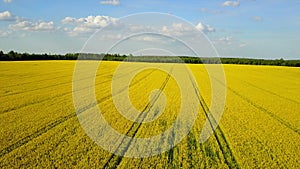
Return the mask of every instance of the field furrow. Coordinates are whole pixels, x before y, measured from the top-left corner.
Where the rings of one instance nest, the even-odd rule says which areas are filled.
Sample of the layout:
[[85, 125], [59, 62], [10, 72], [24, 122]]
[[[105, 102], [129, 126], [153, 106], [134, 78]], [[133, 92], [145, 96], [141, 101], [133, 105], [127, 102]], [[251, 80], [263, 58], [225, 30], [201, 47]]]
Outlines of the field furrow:
[[[19, 146], [23, 145], [23, 144], [28, 142], [31, 138], [36, 137], [43, 133], [47, 131], [48, 130], [43, 130], [45, 129], [52, 128], [61, 123], [67, 120], [72, 117], [75, 117], [76, 115], [75, 113], [71, 113], [58, 119], [55, 119], [55, 121], [49, 125], [42, 128], [35, 132], [35, 133], [25, 137], [17, 142], [8, 147], [3, 149], [3, 152], [7, 152], [9, 150], [11, 151]], [[92, 103], [77, 112], [77, 115], [91, 108], [96, 106], [100, 103], [106, 101], [104, 100], [110, 99], [110, 94], [106, 94], [99, 99], [98, 98], [96, 103]], [[18, 127], [11, 126], [14, 128], [10, 129], [11, 133], [5, 133], [10, 135], [10, 137], [20, 133], [13, 131], [18, 130], [23, 127], [20, 124], [23, 123], [24, 127], [26, 125], [31, 125], [25, 122], [24, 119], [19, 119], [21, 120]], [[155, 71], [153, 70], [139, 78], [140, 79], [131, 85], [134, 86], [141, 82], [140, 80], [143, 79], [148, 76]], [[71, 93], [67, 93], [69, 94], [64, 94], [58, 97], [56, 98], [61, 100], [61, 97], [63, 96], [67, 98], [71, 98]], [[118, 91], [118, 94], [123, 93], [126, 88], [121, 89], [123, 90]], [[17, 118], [19, 113], [15, 113], [12, 115], [16, 116], [13, 119]], [[38, 121], [40, 121], [36, 118], [41, 116], [37, 116], [33, 117]], [[55, 103], [49, 105], [50, 109], [52, 105], [55, 105]], [[23, 110], [21, 110], [22, 114], [25, 114], [22, 112], [27, 112]], [[37, 108], [41, 107], [37, 104]], [[51, 118], [47, 119], [51, 122]], [[3, 123], [2, 123], [3, 126], [7, 124]], [[26, 133], [29, 133], [29, 130], [27, 130]], [[41, 102], [37, 103], [41, 105]], [[28, 109], [32, 111], [32, 108]], [[9, 117], [11, 116], [9, 115], [5, 115]], [[2, 139], [3, 143], [5, 143], [4, 139], [3, 141]], [[11, 143], [14, 140], [10, 140]], [[9, 136], [8, 138], [4, 137], [9, 140]], [[32, 105], [27, 105], [30, 106], [34, 106]], [[22, 108], [26, 108], [25, 106]], [[122, 78], [122, 76], [119, 77]], [[46, 106], [48, 106], [47, 105], [43, 105]], [[59, 114], [62, 115], [64, 114]], [[34, 119], [29, 119], [32, 120]], [[31, 121], [26, 121], [29, 122]]]
[[[160, 89], [160, 93], [158, 93], [155, 97], [153, 101], [153, 103], [148, 103], [143, 109], [139, 115], [136, 119], [142, 119], [142, 122], [144, 118], [145, 119], [148, 114], [148, 112], [158, 99], [163, 91], [170, 78], [170, 74], [168, 74], [164, 81], [159, 89]], [[105, 164], [103, 168], [107, 168], [116, 167], [120, 164], [122, 160], [122, 155], [123, 157], [126, 153], [133, 139], [130, 140], [126, 145], [121, 151], [121, 156], [116, 156], [118, 155], [113, 154]], [[133, 138], [134, 138], [136, 134], [140, 128], [142, 124], [143, 123], [136, 122], [135, 121], [126, 133], [126, 135], [130, 135]], [[119, 145], [116, 150], [117, 151], [119, 151], [121, 145]], [[125, 139], [124, 138], [121, 142], [122, 145], [123, 143]], [[169, 71], [172, 72], [172, 69]]]
[[[15, 86], [14, 85], [13, 91], [4, 94], [0, 96], [0, 98], [7, 96], [21, 94], [19, 95], [23, 95], [26, 93], [36, 91], [41, 91], [41, 90], [59, 86], [73, 83], [72, 80], [71, 76], [72, 77], [73, 72], [71, 71], [67, 71], [68, 73], [72, 73], [72, 74], [68, 74], [63, 76], [56, 76], [56, 73], [46, 74], [49, 75], [47, 79], [41, 79], [41, 80]], [[91, 76], [91, 77], [84, 76], [85, 73], [90, 71], [89, 69], [82, 72], [82, 76], [83, 78], [79, 80], [85, 81], [84, 80], [92, 78], [102, 78], [107, 79], [109, 80], [107, 80], [100, 83], [106, 83], [110, 81], [109, 78], [107, 77], [111, 77], [111, 76], [113, 72], [110, 72], [115, 69], [112, 69], [106, 70], [107, 68], [100, 65], [99, 71], [97, 72], [95, 76]], [[118, 75], [121, 77], [127, 74], [128, 72], [125, 71]], [[2, 90], [10, 90], [11, 86], [6, 86], [2, 88], [4, 89]], [[140, 69], [140, 67], [138, 67], [134, 69], [129, 71], [134, 71]], [[41, 77], [45, 76], [46, 75], [41, 75]], [[113, 66], [118, 66], [117, 64]], [[101, 71], [103, 69], [106, 71]], [[33, 86], [35, 87], [33, 89], [32, 85]], [[130, 69], [129, 66], [128, 69]], [[116, 67], [111, 67], [114, 68]]]
[[[43, 63], [38, 61], [36, 62], [15, 62], [8, 66], [7, 73], [3, 74], [2, 75], [0, 79], [6, 82], [5, 85], [1, 83], [0, 87], [16, 87], [28, 84], [36, 83], [54, 78], [57, 79], [63, 77], [71, 78], [70, 77], [70, 73], [72, 73], [74, 69], [75, 63], [76, 62], [54, 62], [56, 61], [45, 62]], [[11, 62], [2, 62], [3, 65]], [[18, 69], [15, 69], [15, 65], [18, 65]], [[55, 77], [51, 77], [51, 75], [56, 75]], [[30, 73], [28, 70], [29, 66], [30, 68]], [[14, 79], [18, 79], [17, 81]], [[54, 64], [57, 63], [56, 65]]]
[[[255, 66], [223, 65], [226, 78], [226, 85], [217, 75], [209, 74], [205, 68], [213, 68], [220, 65], [191, 65], [160, 63], [102, 62], [96, 72], [90, 72], [90, 64], [97, 65], [95, 61], [82, 61], [84, 69], [80, 70], [77, 78], [72, 77], [76, 61], [35, 61], [33, 62], [0, 62], [0, 71], [1, 88], [0, 95], [0, 168], [183, 168], [299, 168], [300, 138], [299, 99], [300, 93], [299, 68], [294, 68], [267, 66]], [[219, 124], [217, 124], [218, 116], [212, 113], [212, 81], [226, 89], [226, 100], [224, 110]], [[209, 129], [216, 129], [205, 142], [201, 142], [205, 123]], [[150, 157], [140, 158], [131, 158], [132, 155], [138, 156], [140, 152], [149, 153]], [[99, 112], [106, 121], [106, 125], [99, 123]], [[108, 126], [121, 136], [116, 138], [111, 130], [107, 130]], [[80, 101], [75, 103], [74, 94], [78, 94]], [[75, 88], [72, 82], [78, 82], [79, 86]], [[145, 140], [144, 144], [137, 144], [141, 140]], [[96, 135], [90, 135], [94, 130]], [[118, 70], [123, 65], [123, 69]]]
[[300, 104], [300, 102], [298, 101], [287, 97], [276, 93], [269, 90], [265, 88], [260, 87], [256, 85], [255, 85], [252, 83], [251, 82], [240, 79], [236, 79], [243, 82], [247, 84], [248, 85], [260, 90], [270, 94], [279, 98], [281, 98], [285, 100], [287, 100], [294, 103], [299, 104]]
[[[68, 82], [60, 84], [55, 84], [51, 86], [40, 88], [42, 89], [34, 89], [29, 91], [18, 93], [13, 94], [12, 96], [8, 95], [4, 95], [3, 97], [0, 97], [0, 101], [2, 101], [2, 105], [0, 106], [0, 110], [2, 110], [0, 114], [4, 113], [8, 113], [14, 110], [15, 110], [32, 105], [43, 102], [50, 101], [57, 98], [66, 96], [67, 95], [72, 94], [71, 87], [72, 83], [73, 83], [71, 79], [69, 79]], [[106, 84], [112, 80], [108, 79], [111, 77], [110, 73], [105, 77], [102, 75], [98, 77], [96, 75], [96, 78], [100, 78], [100, 79], [104, 78], [107, 80], [102, 80], [95, 82], [95, 86], [102, 84]], [[17, 104], [11, 104], [10, 100], [21, 99], [19, 98], [24, 98]], [[86, 78], [81, 79], [79, 79], [83, 81], [90, 78], [88, 77], [84, 77]], [[122, 78], [125, 73], [119, 75], [119, 78]], [[86, 88], [92, 87], [94, 85], [91, 85]], [[136, 71], [134, 70], [136, 69], [132, 70], [130, 71]], [[68, 89], [67, 92], [66, 91], [65, 93], [66, 89]], [[34, 95], [37, 97], [32, 97]], [[42, 96], [37, 96], [40, 95]]]
[[[240, 98], [244, 100], [248, 103], [249, 103], [249, 105], [253, 106], [263, 112], [267, 114], [271, 117], [277, 121], [281, 124], [285, 126], [295, 132], [299, 135], [300, 135], [300, 130], [294, 126], [290, 123], [284, 120], [280, 117], [278, 116], [274, 113], [255, 103], [251, 100], [244, 96], [239, 93], [231, 88], [227, 86], [227, 90], [228, 89], [236, 95], [240, 97]], [[218, 82], [224, 85], [222, 82], [221, 82], [216, 78], [215, 78]]]
[[[216, 139], [220, 149], [221, 150], [224, 157], [226, 163], [229, 168], [240, 168], [239, 164], [234, 155], [226, 138], [225, 135], [220, 126], [218, 126], [215, 130], [213, 134]], [[213, 130], [214, 128], [214, 124], [217, 124], [215, 119], [214, 118], [214, 117], [210, 112], [209, 108], [202, 97], [196, 84], [194, 83], [193, 83], [196, 94], [197, 92], [198, 99], [207, 119], [209, 120], [210, 126]], [[191, 80], [193, 82], [194, 82], [192, 78]], [[190, 77], [191, 79], [191, 74]]]

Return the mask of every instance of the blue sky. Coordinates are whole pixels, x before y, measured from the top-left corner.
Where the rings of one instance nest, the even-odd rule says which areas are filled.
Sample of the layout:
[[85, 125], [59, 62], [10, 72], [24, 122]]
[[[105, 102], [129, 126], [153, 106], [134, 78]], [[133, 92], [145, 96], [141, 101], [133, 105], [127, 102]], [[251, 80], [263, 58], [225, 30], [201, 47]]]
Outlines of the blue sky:
[[[87, 40], [95, 31], [104, 27], [111, 23], [115, 22], [118, 18], [128, 15], [143, 12], [157, 12], [168, 13], [182, 18], [195, 25], [201, 31], [203, 31], [217, 49], [220, 56], [244, 57], [253, 58], [271, 58], [300, 59], [300, 0], [235, 0], [231, 1], [221, 0], [212, 1], [204, 0], [192, 0], [188, 1], [174, 0], [80, 0], [73, 1], [69, 0], [1, 0], [0, 5], [0, 50], [7, 51], [14, 50], [19, 52], [56, 53], [79, 52]], [[164, 27], [162, 22], [160, 27]]]

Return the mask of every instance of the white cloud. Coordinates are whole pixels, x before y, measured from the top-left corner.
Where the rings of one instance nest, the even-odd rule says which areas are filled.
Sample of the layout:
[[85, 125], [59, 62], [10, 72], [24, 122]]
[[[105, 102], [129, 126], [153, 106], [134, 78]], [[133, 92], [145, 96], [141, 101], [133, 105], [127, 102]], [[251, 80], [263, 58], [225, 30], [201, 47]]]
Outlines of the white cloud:
[[63, 24], [72, 23], [76, 23], [77, 21], [77, 19], [72, 17], [66, 17], [61, 21]]
[[[129, 31], [133, 32], [133, 33], [142, 31], [145, 32], [152, 32], [158, 29], [156, 28], [151, 26], [139, 25], [128, 25], [128, 27]], [[123, 26], [125, 26], [124, 24]]]
[[229, 6], [236, 7], [240, 5], [240, 2], [238, 1], [224, 1], [226, 2], [222, 3], [222, 6], [227, 6], [228, 7]]
[[262, 21], [264, 19], [262, 17], [258, 16], [253, 16], [252, 19], [254, 21]]
[[85, 27], [76, 27], [72, 30], [74, 34], [75, 33], [91, 33], [94, 31], [92, 29]]
[[156, 36], [142, 35], [143, 36], [139, 36], [135, 38], [137, 40], [147, 42], [161, 42], [162, 41], [161, 38], [160, 38]]
[[232, 42], [232, 37], [230, 36], [226, 36], [228, 37], [223, 37], [219, 38], [219, 41], [225, 43], [225, 44], [230, 45]]
[[145, 36], [141, 39], [144, 41], [148, 41], [152, 42], [158, 39], [150, 36]]
[[120, 34], [103, 34], [103, 38], [109, 40], [122, 40], [120, 39], [124, 38], [124, 36]]
[[11, 3], [13, 1], [11, 0], [3, 0], [4, 3]]
[[113, 18], [108, 16], [89, 16], [85, 18], [76, 18], [68, 17], [64, 18], [61, 22], [64, 24], [72, 24], [84, 27], [95, 28], [102, 28], [110, 24], [116, 24], [118, 20], [117, 18]]
[[16, 17], [15, 16], [10, 13], [12, 12], [6, 11], [2, 12], [0, 14], [0, 21], [14, 21], [18, 18]]
[[183, 36], [187, 36], [191, 34], [194, 34], [195, 33], [195, 29], [191, 25], [187, 25], [182, 23], [173, 23], [172, 25], [168, 26], [163, 26], [161, 32], [168, 35]]
[[175, 30], [184, 31], [189, 31], [190, 29], [190, 28], [186, 26], [182, 23], [173, 23], [172, 26]]
[[43, 22], [35, 23], [33, 29], [34, 30], [36, 30], [41, 31], [39, 30], [44, 31], [50, 31], [54, 29], [54, 22], [52, 21], [48, 22]]
[[189, 31], [191, 30], [190, 27], [187, 26], [182, 24], [183, 23], [174, 23], [170, 26], [163, 26], [161, 32], [162, 30], [162, 33], [169, 35], [181, 36], [185, 34]]
[[0, 30], [0, 38], [3, 37], [7, 37], [12, 33], [8, 31], [4, 31]]
[[197, 29], [205, 33], [211, 32], [215, 32], [215, 29], [209, 25], [206, 25], [201, 22], [199, 22], [196, 26]]
[[47, 22], [41, 21], [37, 22], [33, 22], [25, 20], [26, 21], [18, 21], [16, 22], [18, 23], [9, 25], [9, 28], [15, 30], [33, 31], [53, 31], [54, 29], [54, 23], [53, 21]]
[[223, 45], [231, 45], [233, 41], [233, 40], [232, 36], [224, 36], [226, 37], [222, 37], [218, 39], [214, 40], [213, 39], [214, 44]]
[[119, 5], [120, 3], [120, 1], [118, 0], [103, 0], [105, 1], [100, 1], [101, 4], [106, 5]]
[[107, 16], [89, 16], [85, 18], [77, 18], [68, 17], [64, 18], [61, 22], [64, 24], [68, 24], [66, 23], [78, 25], [83, 27], [96, 28], [101, 28], [106, 26], [112, 23], [113, 24], [114, 24], [118, 21], [116, 20], [118, 19]]
[[238, 46], [241, 48], [246, 47], [248, 45], [246, 43], [242, 43]]
[[108, 16], [89, 16], [85, 18], [78, 18], [68, 17], [64, 18], [61, 22], [64, 24], [70, 24], [76, 26], [73, 28], [68, 30], [69, 35], [74, 36], [85, 33], [92, 33], [96, 31], [96, 30], [107, 26], [110, 24], [116, 25], [118, 20], [117, 18], [113, 18]]
[[163, 26], [161, 30], [161, 33], [164, 34], [174, 36], [194, 37], [197, 33], [198, 34], [200, 33], [196, 30], [203, 31], [201, 32], [205, 33], [215, 32], [215, 29], [209, 25], [206, 25], [200, 22], [195, 26], [197, 27], [194, 27], [188, 24], [187, 25], [183, 23], [173, 23], [172, 25], [168, 26]]

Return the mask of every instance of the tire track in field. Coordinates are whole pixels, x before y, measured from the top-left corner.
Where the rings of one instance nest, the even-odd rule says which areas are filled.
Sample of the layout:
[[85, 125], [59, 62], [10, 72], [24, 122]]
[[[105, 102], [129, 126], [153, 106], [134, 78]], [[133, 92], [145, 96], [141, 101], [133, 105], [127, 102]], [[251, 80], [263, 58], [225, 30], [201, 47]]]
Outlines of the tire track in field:
[[[25, 103], [18, 106], [6, 109], [4, 109], [1, 113], [0, 111], [0, 115], [3, 114], [8, 113], [15, 110], [25, 107], [40, 103], [41, 103], [51, 100], [61, 97], [66, 96], [70, 94], [72, 94], [72, 92], [65, 92], [49, 98], [42, 99], [38, 101], [34, 101], [29, 103]], [[103, 81], [95, 84], [95, 85], [99, 85], [110, 81], [112, 80], [105, 80], [107, 81]], [[92, 86], [92, 85], [81, 89], [80, 90], [86, 89]], [[72, 82], [74, 81], [70, 82], [70, 83], [74, 83]], [[137, 69], [132, 70], [134, 71]], [[122, 77], [123, 76], [119, 77], [122, 78]], [[85, 79], [80, 79], [83, 80]], [[130, 72], [132, 72], [131, 70]]]
[[12, 111], [20, 109], [26, 107], [37, 104], [45, 102], [51, 100], [61, 97], [66, 96], [69, 94], [70, 95], [73, 93], [69, 92], [64, 92], [66, 93], [62, 93], [58, 95], [48, 98], [42, 99], [36, 102], [29, 102], [28, 104], [28, 102], [15, 107], [10, 108], [6, 109], [4, 109], [1, 113], [0, 111], [0, 115], [12, 112]]
[[[129, 135], [130, 133], [134, 133], [132, 134], [131, 134], [131, 138], [126, 145], [121, 151], [121, 156], [117, 155], [115, 155], [114, 152], [105, 164], [104, 164], [103, 168], [112, 168], [110, 167], [116, 168], [121, 162], [124, 157], [123, 157], [129, 149], [130, 145], [142, 124], [143, 123], [135, 122], [134, 122], [126, 133], [125, 135]], [[151, 110], [151, 108], [156, 102], [161, 95], [163, 91], [171, 76], [170, 73], [169, 73], [166, 78], [161, 87], [160, 86], [160, 90], [159, 94], [155, 96], [152, 103], [149, 102], [142, 111], [136, 119], [135, 121], [138, 119], [144, 119], [147, 117], [147, 113]], [[120, 148], [125, 139], [125, 137], [124, 137], [119, 145], [116, 149], [117, 152]], [[173, 66], [170, 71], [171, 73], [173, 69], [175, 67]]]
[[[65, 77], [70, 77], [70, 75], [65, 75], [61, 76], [57, 76], [53, 78], [49, 79], [49, 78], [40, 79], [32, 81], [16, 84], [8, 86], [4, 86], [7, 87], [12, 87], [24, 85], [33, 83], [37, 83], [43, 81], [51, 80]], [[31, 78], [36, 77], [38, 77], [43, 76], [41, 77], [48, 75], [59, 74], [60, 72], [64, 72], [68, 70], [69, 69], [60, 69], [59, 71], [55, 71], [47, 73], [42, 74], [38, 74], [34, 76], [26, 76], [18, 79], [18, 80], [23, 79]], [[73, 73], [74, 70], [75, 66], [74, 64], [74, 68], [70, 69]], [[107, 73], [106, 71], [105, 73]], [[73, 74], [72, 72], [72, 76]]]
[[173, 163], [174, 159], [174, 150], [176, 147], [174, 144], [175, 140], [175, 138], [174, 140], [176, 134], [174, 130], [173, 128], [171, 134], [168, 138], [168, 144], [171, 144], [171, 147], [174, 147], [172, 148], [168, 151], [165, 153], [167, 153], [167, 157], [168, 163], [170, 166], [175, 167]]
[[[230, 168], [240, 168], [239, 164], [231, 149], [230, 145], [225, 136], [225, 135], [220, 126], [217, 126], [213, 133], [217, 141], [217, 143], [223, 155], [226, 165]], [[204, 99], [200, 94], [200, 92], [198, 88], [193, 80], [191, 76], [191, 74], [189, 74], [190, 79], [194, 87], [194, 89], [197, 95], [197, 97], [202, 108], [205, 114], [206, 118], [209, 122], [211, 129], [213, 129], [213, 124], [217, 124], [215, 119], [211, 113]]]
[[[39, 74], [35, 76], [27, 76], [17, 79], [19, 80], [36, 77], [50, 75], [57, 74], [61, 72], [63, 72], [69, 69], [62, 69], [58, 71], [54, 71], [49, 73], [42, 74]], [[42, 79], [41, 81], [41, 79], [33, 81], [26, 82], [12, 85], [8, 86], [4, 86], [7, 87], [12, 87], [19, 86], [27, 84], [34, 83], [47, 80], [51, 80], [47, 78], [46, 79]], [[62, 78], [60, 77], [65, 77], [70, 76], [68, 75], [66, 76], [61, 76], [53, 78], [51, 79]]]
[[[202, 153], [205, 155], [205, 151], [202, 148], [204, 147], [200, 146], [200, 148], [197, 140], [194, 134], [195, 131], [193, 130], [191, 130], [189, 134], [188, 132], [187, 139], [187, 145], [188, 161], [187, 161], [189, 165], [189, 168], [192, 168], [194, 164], [193, 165], [193, 161], [195, 164], [194, 155], [195, 154], [191, 153], [197, 151], [198, 146], [199, 147]], [[205, 161], [204, 163], [204, 168], [207, 168]]]
[[[5, 155], [22, 146], [26, 144], [33, 139], [34, 139], [45, 133], [51, 129], [61, 124], [74, 117], [77, 117], [77, 115], [82, 113], [87, 110], [106, 100], [110, 98], [110, 95], [107, 96], [96, 101], [98, 102], [90, 104], [84, 108], [79, 110], [77, 113], [73, 113], [58, 119], [46, 126], [40, 129], [34, 133], [25, 137], [13, 144], [5, 148], [0, 151], [0, 158]], [[148, 76], [154, 72], [155, 70], [152, 71], [139, 79], [134, 83], [131, 85], [134, 86], [138, 84], [142, 81], [140, 80]], [[122, 93], [125, 89], [126, 91], [126, 87], [124, 88], [118, 92], [118, 94]]]
[[276, 93], [266, 89], [262, 88], [251, 83], [241, 79], [237, 78], [235, 79], [237, 79], [247, 84], [248, 84], [248, 85], [261, 90], [273, 95], [278, 97], [280, 98], [284, 98], [282, 99], [288, 100], [294, 103], [299, 104], [300, 104], [300, 102], [297, 101], [284, 96], [282, 96]]
[[[79, 114], [93, 107], [98, 105], [100, 103], [110, 98], [111, 98], [111, 94], [110, 94], [106, 96], [101, 98], [102, 99], [97, 100], [96, 103], [90, 103], [89, 105], [78, 110], [79, 113], [76, 114]], [[135, 83], [132, 83], [132, 86], [134, 86], [140, 83], [140, 81], [146, 77], [151, 75], [152, 73], [156, 71], [157, 70], [152, 70], [151, 72], [145, 75], [138, 79], [137, 80]], [[127, 89], [126, 85], [125, 87], [124, 87], [118, 91], [117, 90], [117, 95], [121, 93]], [[79, 90], [90, 88], [89, 87], [90, 87], [92, 86], [88, 86], [88, 87], [85, 87]], [[109, 82], [112, 80], [109, 80], [104, 83]], [[121, 78], [124, 76], [119, 77]]]
[[[39, 90], [43, 89], [52, 88], [50, 87], [55, 87], [67, 84], [72, 83], [72, 81], [70, 82], [69, 80], [68, 82], [58, 83], [51, 85], [38, 88], [36, 88], [29, 90], [23, 91], [12, 93], [7, 94], [5, 95], [1, 95], [0, 98], [2, 98], [8, 96], [22, 94], [30, 92]], [[80, 80], [84, 80], [90, 78], [92, 77], [90, 77], [83, 79]], [[48, 80], [50, 80], [57, 79], [55, 78], [51, 79]], [[96, 77], [98, 76], [97, 74]], [[41, 82], [43, 81], [38, 81]], [[66, 75], [65, 77], [67, 77]]]
[[40, 129], [36, 132], [30, 135], [25, 137], [17, 142], [5, 148], [0, 151], [0, 158], [6, 154], [7, 154], [16, 149], [26, 144], [33, 139], [36, 138], [41, 135], [45, 133], [49, 130], [55, 127], [73, 117], [74, 117], [74, 114], [70, 114], [70, 115], [63, 117], [59, 119]]
[[[19, 92], [11, 93], [5, 95], [1, 95], [0, 98], [2, 98], [8, 96], [20, 94], [26, 93], [39, 90], [42, 89], [46, 89], [52, 87], [56, 87], [61, 85], [70, 84], [68, 83], [73, 83], [72, 79], [71, 81], [63, 82], [64, 83], [59, 83], [51, 85], [38, 88], [36, 88], [29, 90]], [[77, 81], [82, 81], [87, 79], [95, 77], [95, 78], [98, 77], [108, 77], [111, 75], [106, 73], [110, 72], [109, 71], [107, 72], [103, 73], [107, 75], [103, 76], [100, 76], [104, 74], [102, 73], [100, 73], [95, 76], [87, 77], [83, 78]], [[62, 76], [49, 79], [46, 80], [52, 80], [57, 79], [63, 77], [71, 77], [68, 75], [66, 76]], [[41, 81], [37, 81], [37, 82], [41, 82], [44, 80], [39, 80]], [[138, 68], [134, 70], [140, 69]]]
[[218, 78], [212, 77], [216, 80], [221, 84], [231, 91], [232, 92], [243, 100], [250, 104], [251, 105], [261, 111], [267, 114], [272, 118], [279, 122], [281, 124], [285, 126], [291, 130], [295, 132], [299, 135], [300, 135], [300, 130], [292, 125], [288, 122], [284, 120], [275, 114], [261, 106], [255, 103], [248, 98], [242, 95], [236, 91], [229, 87], [224, 85], [225, 84], [220, 81], [221, 80], [216, 79]]
[[[49, 80], [53, 80], [66, 77], [72, 77], [74, 72], [73, 71], [73, 73], [69, 75], [57, 76], [53, 78], [48, 79], [50, 78], [41, 79], [34, 81], [24, 83], [20, 84], [18, 84], [10, 86], [4, 86], [7, 87], [11, 87], [24, 85], [34, 83], [44, 82]], [[38, 90], [38, 89], [34, 89], [32, 90], [28, 90], [21, 92], [10, 93], [5, 95], [1, 95], [0, 98], [3, 97], [7, 96], [12, 95], [23, 93], [29, 92], [32, 91]], [[105, 72], [96, 74], [96, 78], [97, 77], [104, 74], [105, 76], [109, 76], [109, 74], [107, 74], [111, 71], [107, 71]], [[94, 77], [93, 75], [92, 77], [87, 77], [79, 80], [82, 80]], [[47, 86], [45, 87], [38, 88], [40, 89], [47, 88]], [[51, 85], [49, 86], [48, 87], [56, 86], [55, 85]], [[49, 73], [48, 74], [52, 75], [55, 73]], [[47, 74], [43, 74], [40, 76], [44, 76]], [[62, 84], [66, 84], [64, 83], [59, 83]], [[70, 69], [72, 70], [74, 71], [74, 69]], [[85, 73], [80, 73], [82, 74], [86, 73], [84, 72]], [[73, 82], [73, 80], [70, 81]], [[57, 85], [59, 85], [58, 83]]]

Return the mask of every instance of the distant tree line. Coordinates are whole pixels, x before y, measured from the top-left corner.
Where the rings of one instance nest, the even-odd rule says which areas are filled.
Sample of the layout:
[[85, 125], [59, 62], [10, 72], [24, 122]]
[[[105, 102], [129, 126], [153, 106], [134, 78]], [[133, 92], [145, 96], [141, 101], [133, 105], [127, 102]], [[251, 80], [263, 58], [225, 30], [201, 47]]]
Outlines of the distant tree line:
[[9, 52], [5, 54], [3, 51], [0, 51], [0, 60], [3, 61], [18, 61], [35, 60], [77, 60], [78, 56], [78, 54], [68, 54], [64, 55], [48, 54], [47, 53], [43, 54], [35, 54], [23, 53], [19, 53], [12, 51]]
[[235, 64], [252, 65], [267, 65], [282, 66], [299, 67], [300, 67], [300, 60], [285, 60], [281, 58], [282, 59], [268, 60], [260, 59], [256, 59], [238, 58], [221, 58], [222, 65], [223, 64]]
[[81, 53], [83, 54], [77, 53], [68, 53], [64, 55], [56, 54], [39, 54], [19, 53], [12, 51], [5, 53], [2, 51], [0, 51], [0, 61], [15, 61], [38, 60], [98, 60], [117, 61], [140, 62], [150, 62], [173, 63], [183, 63], [204, 64], [202, 63], [209, 64], [233, 64], [256, 65], [268, 65], [285, 66], [300, 67], [300, 60], [291, 60], [277, 59], [273, 60], [259, 59], [237, 58], [217, 58], [199, 57], [181, 56], [177, 57], [169, 56], [138, 56], [114, 54], [95, 54]]

